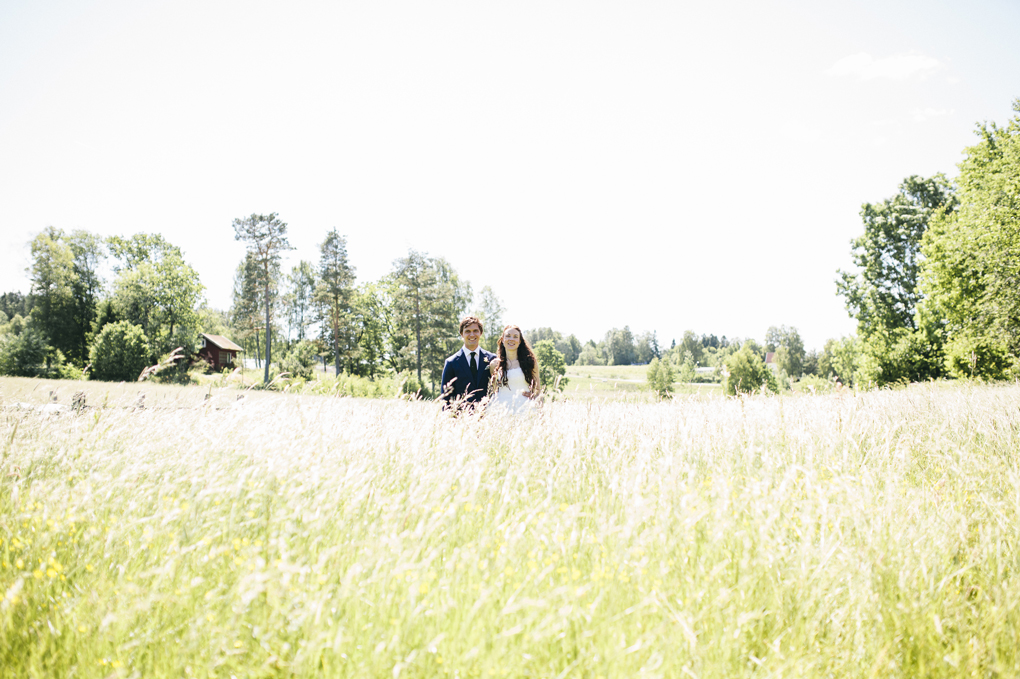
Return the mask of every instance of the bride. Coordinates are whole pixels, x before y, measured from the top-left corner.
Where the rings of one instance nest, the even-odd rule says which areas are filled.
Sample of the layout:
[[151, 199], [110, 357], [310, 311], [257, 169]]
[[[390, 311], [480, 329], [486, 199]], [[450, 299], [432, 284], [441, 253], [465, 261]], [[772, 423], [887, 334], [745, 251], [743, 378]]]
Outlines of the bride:
[[490, 385], [490, 406], [504, 409], [511, 414], [515, 414], [530, 406], [539, 393], [540, 389], [538, 363], [534, 353], [518, 326], [508, 325], [503, 329], [503, 333], [497, 341], [497, 357], [490, 362], [488, 367], [492, 375]]

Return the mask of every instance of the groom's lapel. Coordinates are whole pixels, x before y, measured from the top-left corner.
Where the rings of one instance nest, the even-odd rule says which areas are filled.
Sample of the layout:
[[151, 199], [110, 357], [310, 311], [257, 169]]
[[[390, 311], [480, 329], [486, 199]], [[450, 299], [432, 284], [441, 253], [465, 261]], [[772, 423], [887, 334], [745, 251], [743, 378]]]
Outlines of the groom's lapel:
[[488, 370], [488, 362], [491, 356], [479, 347], [478, 356], [478, 373], [477, 386], [479, 389], [483, 389], [487, 388], [488, 380], [490, 374]]
[[456, 372], [461, 384], [469, 385], [471, 382], [471, 376], [468, 362], [462, 350], [458, 350], [454, 363]]

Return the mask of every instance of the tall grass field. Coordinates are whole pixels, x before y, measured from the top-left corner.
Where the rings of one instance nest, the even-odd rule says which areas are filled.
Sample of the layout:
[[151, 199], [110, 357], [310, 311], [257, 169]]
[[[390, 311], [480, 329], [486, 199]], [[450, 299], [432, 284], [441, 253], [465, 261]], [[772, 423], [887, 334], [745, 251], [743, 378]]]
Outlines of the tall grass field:
[[918, 386], [896, 391], [731, 399], [683, 397], [664, 403], [563, 399], [522, 418], [448, 417], [430, 402], [261, 393], [237, 401], [237, 390], [157, 389], [141, 400], [136, 385], [89, 393], [83, 410], [50, 407], [71, 404], [71, 387], [53, 395], [37, 382], [3, 379], [0, 393], [0, 675], [11, 677], [1020, 677], [1020, 386]]

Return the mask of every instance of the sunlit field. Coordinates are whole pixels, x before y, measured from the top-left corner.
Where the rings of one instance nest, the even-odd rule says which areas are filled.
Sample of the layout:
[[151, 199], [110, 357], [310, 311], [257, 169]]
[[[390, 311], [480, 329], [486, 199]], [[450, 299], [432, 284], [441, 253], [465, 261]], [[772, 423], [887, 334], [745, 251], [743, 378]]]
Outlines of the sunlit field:
[[[655, 394], [649, 390], [647, 379], [648, 365], [607, 366], [566, 366], [566, 376], [569, 380], [563, 390], [565, 398], [575, 400], [620, 400], [632, 402], [652, 402], [658, 400]], [[681, 396], [700, 395], [705, 398], [723, 395], [722, 385], [717, 383], [689, 384], [674, 382], [674, 393]]]
[[39, 408], [42, 404], [70, 405], [76, 384], [0, 378], [0, 674], [15, 677], [935, 677], [1020, 675], [1020, 386], [961, 386], [734, 399], [685, 396], [664, 404], [591, 399], [554, 401], [526, 419], [447, 417], [431, 403], [173, 387], [91, 385], [84, 409]]

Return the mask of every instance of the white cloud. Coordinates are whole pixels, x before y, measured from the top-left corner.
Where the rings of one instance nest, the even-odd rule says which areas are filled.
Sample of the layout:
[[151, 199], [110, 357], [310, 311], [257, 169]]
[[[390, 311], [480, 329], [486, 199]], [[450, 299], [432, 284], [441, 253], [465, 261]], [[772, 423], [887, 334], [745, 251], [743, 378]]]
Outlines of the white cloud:
[[951, 116], [955, 113], [955, 109], [938, 109], [927, 108], [923, 109], [914, 109], [912, 113], [912, 119], [916, 122], [924, 122], [932, 118], [947, 116]]
[[869, 80], [879, 78], [902, 80], [918, 74], [925, 74], [942, 67], [941, 62], [936, 59], [915, 53], [895, 55], [883, 58], [876, 58], [867, 53], [859, 53], [842, 58], [826, 71], [826, 75], [839, 76], [855, 76], [863, 80]]

